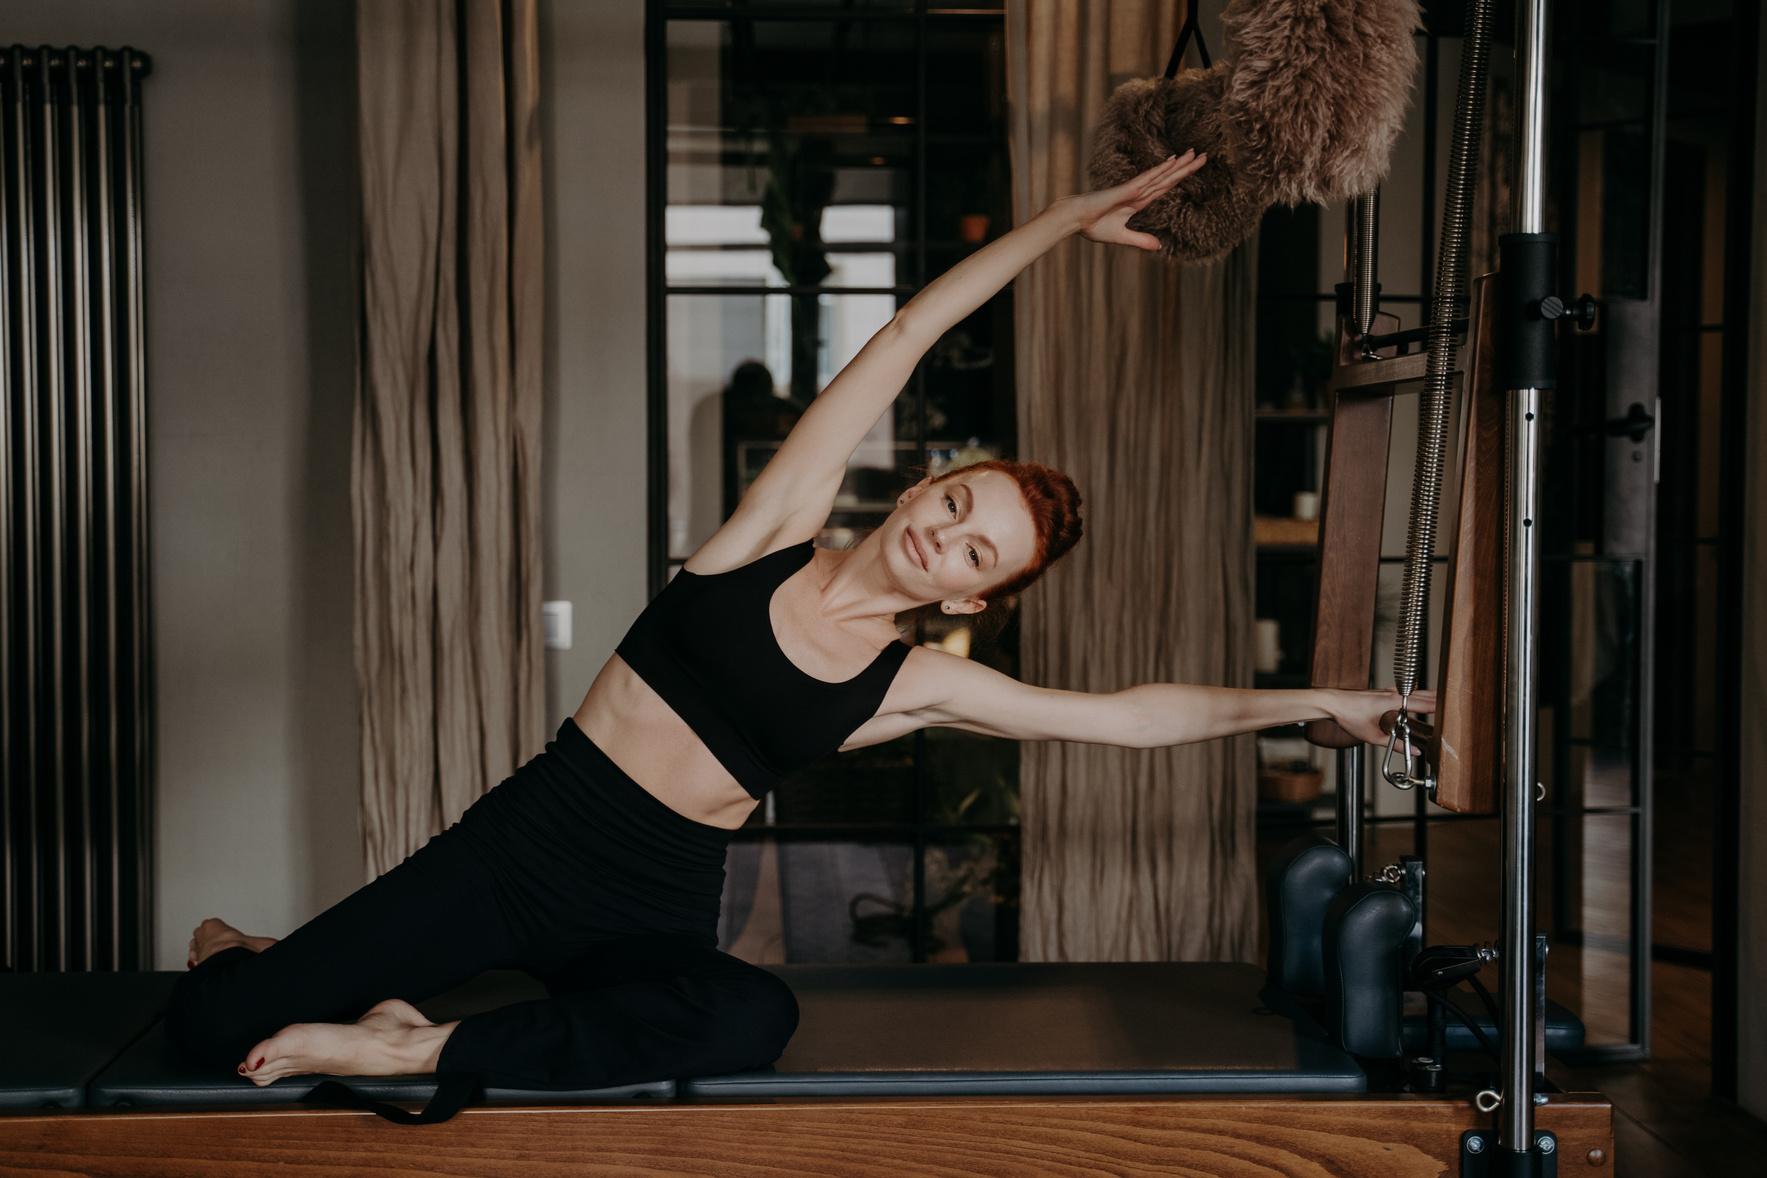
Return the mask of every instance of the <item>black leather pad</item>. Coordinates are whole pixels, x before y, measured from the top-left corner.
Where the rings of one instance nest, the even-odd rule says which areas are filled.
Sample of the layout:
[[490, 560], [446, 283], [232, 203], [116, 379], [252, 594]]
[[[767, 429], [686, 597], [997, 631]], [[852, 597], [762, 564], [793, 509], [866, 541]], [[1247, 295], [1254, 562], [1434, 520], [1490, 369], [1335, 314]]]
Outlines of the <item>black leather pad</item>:
[[1348, 854], [1332, 841], [1318, 834], [1308, 834], [1291, 841], [1280, 850], [1268, 869], [1266, 880], [1267, 919], [1269, 932], [1268, 963], [1270, 978], [1293, 995], [1319, 995], [1325, 992], [1322, 953], [1323, 930], [1328, 907], [1335, 896], [1353, 881], [1354, 869]]
[[1416, 908], [1403, 892], [1382, 882], [1365, 881], [1349, 885], [1333, 899], [1326, 911], [1322, 956], [1325, 978], [1324, 1025], [1335, 1042], [1356, 1055], [1376, 1059], [1396, 1058], [1403, 1054], [1401, 1036], [1403, 966], [1400, 959], [1406, 940], [1416, 920]]
[[81, 973], [0, 973], [0, 1107], [79, 1107], [86, 1102], [88, 1082], [154, 1022], [167, 1004], [175, 974], [99, 972]]
[[801, 1006], [801, 1024], [781, 1059], [770, 1069], [681, 1081], [683, 1095], [756, 1097], [793, 1096], [1359, 1092], [1367, 1087], [1364, 1072], [1280, 991], [1265, 988], [1266, 975], [1254, 966], [1234, 963], [997, 964], [869, 966], [807, 965], [768, 967], [791, 986]]
[[[287, 1077], [262, 1088], [234, 1073], [197, 1065], [176, 1051], [158, 1023], [89, 1084], [89, 1103], [95, 1106], [289, 1103], [301, 1101], [326, 1076]], [[450, 1021], [511, 1003], [547, 996], [540, 984], [526, 974], [512, 971], [488, 972], [463, 987], [417, 1005], [434, 1021]], [[675, 1095], [675, 1083], [667, 1080], [608, 1089], [528, 1089], [487, 1088], [483, 1096], [490, 1101], [526, 1103], [560, 1103], [588, 1100], [645, 1097], [666, 1098]], [[340, 1077], [345, 1084], [364, 1098], [383, 1101], [426, 1101], [435, 1093], [436, 1081], [432, 1075], [384, 1077]]]
[[[1545, 1014], [1545, 1050], [1555, 1052], [1580, 1049], [1585, 1044], [1585, 1026], [1573, 1012], [1554, 1001], [1547, 1000]], [[1427, 1051], [1429, 1038], [1427, 1009], [1421, 994], [1407, 994], [1402, 1036], [1406, 1054], [1414, 1055]], [[1478, 997], [1468, 989], [1461, 987], [1450, 992], [1451, 999], [1467, 1013], [1494, 1042], [1498, 1041], [1498, 1029]], [[1446, 1042], [1449, 1049], [1456, 1051], [1479, 1051], [1483, 1048], [1467, 1027], [1450, 1013], [1446, 1025]]]

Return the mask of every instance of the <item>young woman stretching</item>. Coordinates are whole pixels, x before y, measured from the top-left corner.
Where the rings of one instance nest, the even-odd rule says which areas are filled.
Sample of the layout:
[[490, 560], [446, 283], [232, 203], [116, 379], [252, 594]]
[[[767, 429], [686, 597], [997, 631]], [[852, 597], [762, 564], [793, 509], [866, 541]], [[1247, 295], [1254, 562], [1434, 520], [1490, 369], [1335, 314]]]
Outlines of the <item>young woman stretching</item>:
[[[912, 487], [881, 526], [850, 552], [813, 549], [853, 453], [934, 341], [1067, 236], [1152, 249], [1158, 242], [1125, 226], [1130, 216], [1205, 164], [1186, 154], [1116, 188], [1065, 199], [954, 267], [905, 305], [813, 403], [733, 514], [641, 615], [553, 743], [405, 862], [280, 941], [245, 936], [217, 919], [198, 927], [168, 1018], [168, 1031], [187, 1051], [263, 1083], [298, 1073], [369, 1075], [467, 1071], [496, 1086], [592, 1088], [741, 1070], [776, 1060], [797, 1025], [796, 1001], [777, 977], [715, 949], [725, 850], [733, 832], [780, 777], [835, 750], [870, 745], [934, 724], [1019, 740], [1066, 740], [1148, 747], [1206, 740], [1289, 722], [1331, 718], [1369, 742], [1384, 741], [1378, 717], [1398, 704], [1393, 692], [1255, 691], [1153, 683], [1097, 696], [1028, 686], [964, 658], [903, 643], [892, 619], [935, 601], [950, 614], [977, 614], [996, 596], [1021, 590], [1080, 538], [1079, 497], [1067, 477], [1031, 463], [985, 462]], [[497, 966], [527, 969], [552, 995], [438, 1026], [410, 1006]]]

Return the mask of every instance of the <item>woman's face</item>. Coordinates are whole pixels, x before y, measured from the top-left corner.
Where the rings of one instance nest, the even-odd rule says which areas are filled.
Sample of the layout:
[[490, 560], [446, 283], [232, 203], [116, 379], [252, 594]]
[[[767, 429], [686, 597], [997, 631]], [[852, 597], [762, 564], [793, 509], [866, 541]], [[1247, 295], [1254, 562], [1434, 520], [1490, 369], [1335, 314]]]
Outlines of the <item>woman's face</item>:
[[973, 602], [977, 609], [987, 591], [1017, 575], [1034, 557], [1035, 529], [1016, 481], [998, 470], [959, 474], [936, 483], [925, 481], [908, 491], [906, 502], [893, 513], [882, 530], [886, 556], [905, 588], [923, 601]]

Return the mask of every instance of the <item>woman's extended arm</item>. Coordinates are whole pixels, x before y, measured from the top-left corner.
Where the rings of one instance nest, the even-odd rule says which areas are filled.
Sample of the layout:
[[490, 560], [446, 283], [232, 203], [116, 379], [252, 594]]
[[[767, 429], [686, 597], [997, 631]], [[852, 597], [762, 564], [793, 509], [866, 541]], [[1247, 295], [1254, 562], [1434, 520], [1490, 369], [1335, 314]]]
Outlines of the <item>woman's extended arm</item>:
[[[916, 649], [903, 669], [903, 710], [877, 716], [854, 733], [844, 747], [862, 747], [927, 726], [944, 726], [1020, 740], [1056, 740], [1146, 748], [1197, 742], [1292, 723], [1330, 718], [1365, 742], [1385, 744], [1387, 736], [1380, 726], [1381, 717], [1399, 706], [1399, 696], [1392, 690], [1353, 691], [1329, 689], [1261, 690], [1155, 683], [1099, 694], [1032, 687], [975, 662], [940, 652]], [[1409, 698], [1412, 711], [1428, 713], [1435, 709], [1435, 692], [1417, 691]]]
[[743, 563], [765, 551], [815, 535], [825, 522], [844, 475], [849, 456], [897, 396], [922, 356], [943, 334], [987, 301], [1026, 267], [1064, 239], [1077, 233], [1095, 241], [1155, 249], [1159, 240], [1125, 227], [1128, 218], [1205, 164], [1207, 157], [1189, 154], [1169, 160], [1121, 186], [1058, 200], [1036, 217], [964, 259], [912, 298], [862, 349], [811, 404], [723, 528], [703, 546], [695, 562], [716, 567]]

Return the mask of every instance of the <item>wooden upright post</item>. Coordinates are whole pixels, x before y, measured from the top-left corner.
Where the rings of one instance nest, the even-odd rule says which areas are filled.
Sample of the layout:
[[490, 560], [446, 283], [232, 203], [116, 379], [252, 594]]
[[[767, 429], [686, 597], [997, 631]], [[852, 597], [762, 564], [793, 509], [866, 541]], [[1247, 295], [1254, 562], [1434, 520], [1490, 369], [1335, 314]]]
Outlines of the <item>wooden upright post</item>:
[[1442, 646], [1438, 666], [1438, 706], [1424, 752], [1437, 780], [1436, 803], [1454, 812], [1482, 814], [1495, 812], [1497, 782], [1503, 766], [1504, 617], [1505, 521], [1505, 396], [1496, 383], [1494, 359], [1495, 275], [1485, 275], [1474, 281], [1462, 396], [1466, 398], [1457, 508], [1451, 525]]
[[[1310, 681], [1313, 687], [1366, 689], [1370, 681], [1373, 632], [1394, 390], [1381, 361], [1363, 359], [1353, 325], [1341, 306], [1338, 318], [1326, 470], [1323, 478], [1314, 635]], [[1305, 737], [1318, 747], [1351, 748], [1360, 742], [1330, 719], [1309, 722]], [[1376, 335], [1398, 331], [1398, 317], [1378, 312], [1369, 331]], [[1385, 349], [1382, 356], [1397, 357], [1397, 349]], [[1408, 372], [1414, 365], [1393, 365]]]

